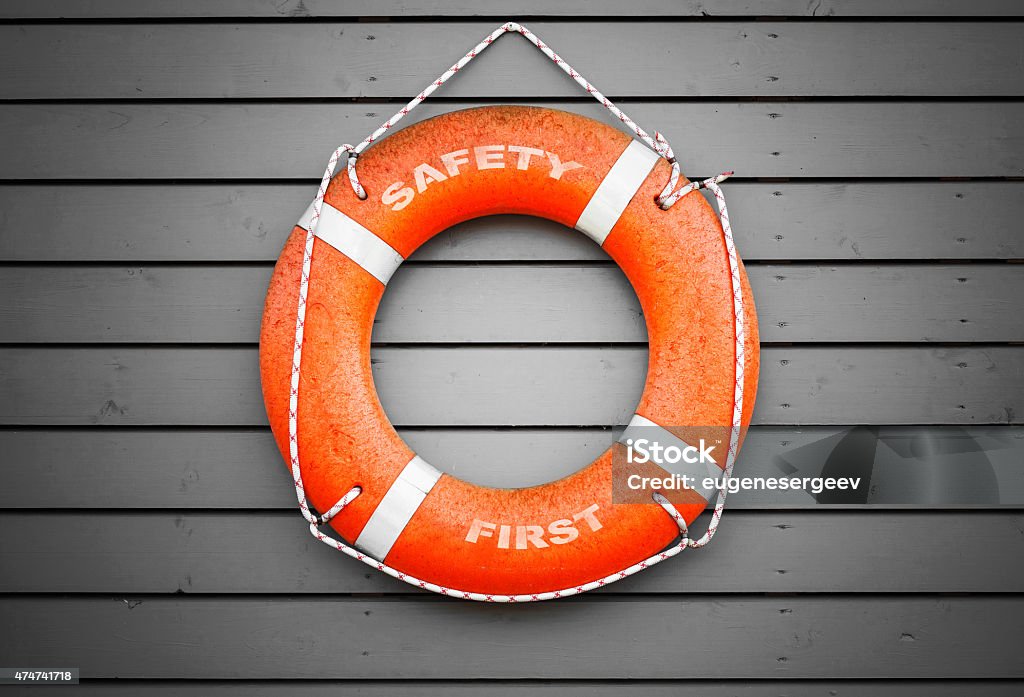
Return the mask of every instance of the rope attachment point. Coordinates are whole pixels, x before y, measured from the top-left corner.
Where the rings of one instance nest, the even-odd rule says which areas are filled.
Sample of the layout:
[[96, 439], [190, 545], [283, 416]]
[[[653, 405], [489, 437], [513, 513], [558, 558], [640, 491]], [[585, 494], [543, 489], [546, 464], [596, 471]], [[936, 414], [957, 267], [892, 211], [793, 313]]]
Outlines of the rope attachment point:
[[360, 486], [355, 486], [339, 499], [332, 507], [322, 514], [317, 513], [311, 506], [306, 505], [306, 509], [310, 512], [311, 516], [307, 520], [313, 528], [319, 527], [325, 525], [361, 494], [362, 490]]

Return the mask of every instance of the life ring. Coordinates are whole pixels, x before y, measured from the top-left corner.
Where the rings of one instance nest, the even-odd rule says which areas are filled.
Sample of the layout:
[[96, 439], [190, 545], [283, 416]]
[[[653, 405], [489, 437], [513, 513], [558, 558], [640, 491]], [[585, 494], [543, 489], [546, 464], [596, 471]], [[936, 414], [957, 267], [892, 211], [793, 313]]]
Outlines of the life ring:
[[[617, 572], [667, 547], [679, 534], [677, 523], [658, 506], [613, 503], [613, 447], [575, 475], [526, 489], [489, 489], [443, 474], [414, 454], [387, 419], [374, 389], [370, 359], [372, 322], [387, 281], [404, 258], [437, 233], [461, 221], [490, 214], [509, 213], [544, 217], [585, 232], [620, 265], [637, 293], [648, 327], [649, 361], [645, 386], [633, 424], [716, 426], [727, 431], [732, 424], [736, 377], [733, 288], [721, 222], [701, 195], [687, 195], [668, 211], [654, 203], [669, 175], [669, 165], [646, 146], [611, 127], [581, 116], [545, 108], [494, 106], [454, 112], [410, 126], [373, 145], [358, 158], [359, 174], [371, 196], [360, 201], [340, 176], [328, 188], [313, 247], [304, 320], [297, 412], [297, 444], [306, 494], [313, 507], [324, 512], [356, 485], [362, 493], [329, 523], [343, 539], [400, 572], [447, 587], [489, 594], [523, 594], [576, 586]], [[267, 295], [260, 340], [261, 378], [270, 425], [282, 453], [289, 458], [289, 399], [298, 302], [309, 214], [293, 230], [276, 265]], [[758, 375], [758, 340], [753, 299], [741, 265], [745, 334], [742, 425], [750, 423]], [[705, 508], [708, 494], [691, 491], [677, 509], [689, 525]]]

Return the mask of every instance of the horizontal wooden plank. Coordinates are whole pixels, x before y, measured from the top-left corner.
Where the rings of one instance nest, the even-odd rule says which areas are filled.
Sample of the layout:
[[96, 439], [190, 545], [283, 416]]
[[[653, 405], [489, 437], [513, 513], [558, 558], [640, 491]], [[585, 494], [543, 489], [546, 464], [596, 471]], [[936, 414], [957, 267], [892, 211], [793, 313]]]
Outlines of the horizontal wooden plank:
[[[1017, 264], [971, 265], [798, 266], [750, 266], [749, 275], [757, 303], [761, 338], [767, 342], [1024, 342], [1024, 319], [1017, 302], [1024, 294], [1024, 265]], [[150, 343], [256, 343], [270, 271], [270, 267], [113, 267], [24, 266], [0, 268], [0, 334], [7, 343]], [[643, 342], [648, 339], [643, 311], [623, 272], [614, 266], [451, 266], [409, 265], [395, 274], [373, 323], [376, 343], [600, 343]]]
[[[106, 24], [0, 26], [0, 89], [6, 99], [46, 99], [411, 97], [495, 28], [495, 21], [470, 23], [380, 23]], [[530, 28], [606, 94], [615, 97], [844, 96], [1020, 96], [1024, 85], [1024, 68], [1017, 56], [1024, 25], [1016, 23], [904, 23], [658, 22], [539, 22], [531, 22]], [[577, 96], [579, 88], [528, 42], [517, 36], [502, 39], [461, 72], [442, 92], [447, 97], [516, 98]], [[686, 56], [700, 57], [700, 70], [664, 70], [658, 68], [687, 61]], [[594, 52], [593, 46], [615, 47]]]
[[[409, 593], [418, 591], [314, 541], [299, 514], [61, 514], [0, 513], [0, 593], [256, 593], [279, 594], [330, 593]], [[615, 593], [711, 593], [1024, 592], [1024, 515], [1001, 513], [837, 512], [731, 512], [710, 546], [609, 587]], [[936, 530], [953, 532], [958, 539], [981, 540], [980, 544], [954, 545]]]
[[99, 18], [237, 18], [382, 17], [506, 17], [512, 12], [515, 16], [670, 17], [743, 16], [844, 17], [927, 17], [960, 16], [966, 17], [1023, 16], [1024, 12], [1015, 0], [823, 0], [812, 3], [801, 0], [645, 0], [624, 4], [610, 0], [567, 0], [555, 4], [541, 0], [517, 0], [511, 9], [507, 0], [350, 0], [342, 4], [328, 0], [183, 0], [171, 3], [154, 0], [7, 0], [0, 8], [0, 18], [24, 19]]
[[[141, 681], [143, 680], [92, 680], [75, 685], [75, 693], [85, 697], [115, 695], [153, 695], [159, 697], [194, 697], [198, 695], [245, 695], [249, 697], [291, 697], [299, 692], [310, 697], [447, 697], [534, 697], [552, 695], [560, 697], [748, 697], [820, 697], [824, 695], [841, 695], [845, 697], [961, 697], [965, 694], [980, 697], [1018, 697], [1024, 688], [1024, 682], [1013, 680], [802, 680], [771, 679], [762, 681], [717, 679], [713, 681], [695, 680], [648, 681], [635, 679], [607, 681], [574, 680], [570, 681], [476, 681], [454, 682], [433, 680], [426, 682], [411, 680], [394, 681], [320, 680], [316, 681], [278, 680], [265, 682], [232, 680]], [[68, 687], [60, 685], [33, 685], [29, 697], [66, 697]]]
[[[184, 185], [0, 185], [0, 258], [10, 261], [98, 261], [121, 262], [172, 261], [274, 261], [294, 223], [313, 195], [313, 185], [248, 183]], [[1024, 259], [1024, 238], [1018, 231], [1024, 213], [1024, 182], [756, 183], [742, 181], [726, 185], [729, 207], [739, 248], [745, 260]], [[413, 261], [531, 261], [604, 260], [608, 257], [584, 235], [566, 234], [566, 228], [550, 221], [519, 216], [495, 216], [462, 223], [442, 233], [415, 253]], [[45, 235], [30, 233], [37, 228], [47, 230]]]
[[[1018, 346], [951, 348], [860, 347], [856, 348], [784, 347], [764, 349], [755, 424], [953, 424], [1020, 423], [1024, 409], [1024, 351]], [[645, 347], [463, 348], [381, 348], [374, 351], [373, 377], [385, 408], [396, 425], [569, 425], [625, 424], [639, 399], [646, 367]], [[69, 348], [0, 348], [0, 392], [8, 397], [0, 405], [0, 423], [11, 425], [265, 425], [255, 348], [147, 348], [125, 347]]]
[[[6, 455], [0, 467], [5, 485], [0, 491], [0, 509], [241, 509], [294, 510], [295, 498], [280, 455], [268, 430], [35, 429], [26, 431], [0, 430], [0, 451]], [[864, 478], [856, 494], [842, 497], [805, 491], [742, 490], [729, 496], [729, 509], [788, 509], [851, 507], [910, 507], [942, 510], [968, 508], [1024, 508], [1024, 429], [1012, 426], [930, 427], [758, 427], [750, 429], [735, 473], [742, 477], [843, 476]], [[413, 449], [444, 472], [481, 485], [508, 488], [543, 484], [573, 474], [602, 453], [618, 436], [612, 427], [510, 429], [400, 428], [400, 434]]]
[[[643, 101], [628, 104], [628, 112], [647, 128], [657, 128], [672, 142], [687, 175], [704, 177], [730, 167], [743, 177], [1024, 177], [1024, 102], [943, 102], [679, 103]], [[322, 104], [125, 103], [119, 104], [0, 104], [0, 179], [148, 179], [286, 178], [317, 179], [339, 140], [360, 140], [393, 112], [394, 104]], [[474, 104], [470, 102], [436, 104], [427, 102], [400, 125]], [[546, 104], [612, 122], [600, 104], [585, 102], [559, 102]]]
[[[1018, 645], [1024, 638], [1024, 597], [905, 598], [806, 598], [628, 599], [584, 598], [577, 601], [492, 607], [444, 598], [431, 602], [339, 601], [335, 599], [109, 598], [0, 598], [0, 621], [9, 629], [0, 636], [0, 652], [16, 665], [49, 665], [54, 656], [73, 656], [84, 677], [295, 678], [670, 678], [899, 677], [1018, 678], [1024, 675]], [[688, 641], [683, 651], [678, 642], [699, 635], [700, 641]]]

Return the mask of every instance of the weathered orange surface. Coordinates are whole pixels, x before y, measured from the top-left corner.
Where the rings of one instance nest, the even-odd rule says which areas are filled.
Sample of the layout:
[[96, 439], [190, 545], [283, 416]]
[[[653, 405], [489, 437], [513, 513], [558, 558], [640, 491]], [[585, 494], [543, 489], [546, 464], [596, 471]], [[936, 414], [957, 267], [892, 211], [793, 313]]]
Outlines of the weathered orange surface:
[[[375, 232], [405, 257], [437, 233], [461, 221], [490, 214], [511, 213], [542, 216], [572, 227], [604, 176], [631, 140], [626, 134], [589, 118], [550, 109], [502, 106], [456, 111], [404, 129], [371, 146], [358, 160], [359, 175], [370, 196], [362, 202], [353, 194], [346, 176], [335, 177], [326, 201]], [[675, 524], [658, 505], [612, 504], [611, 449], [579, 473], [542, 486], [516, 490], [488, 489], [443, 475], [385, 560], [396, 569], [443, 585], [485, 593], [518, 594], [574, 586], [616, 572], [666, 547], [679, 533]], [[666, 212], [653, 203], [669, 176], [669, 165], [660, 160], [603, 245], [629, 278], [641, 302], [649, 332], [649, 368], [638, 412], [661, 425], [730, 426], [734, 375], [734, 345], [730, 278], [722, 228], [712, 208], [699, 193], [688, 195]], [[330, 524], [347, 540], [355, 539], [384, 494], [413, 454], [385, 417], [371, 378], [370, 343], [373, 320], [384, 285], [319, 239], [314, 249], [301, 374], [298, 437], [304, 480], [312, 504], [323, 512], [355, 484], [364, 492]], [[299, 277], [305, 231], [295, 227], [279, 259], [267, 295], [260, 344], [261, 373], [267, 410], [279, 447], [288, 460], [288, 401]], [[424, 162], [445, 173], [440, 154], [477, 146], [498, 144], [534, 147], [585, 165], [553, 180], [549, 163], [539, 159], [519, 170], [515, 154], [507, 154], [505, 169], [478, 169], [474, 161], [444, 181], [431, 184], [398, 213], [380, 201], [384, 190], [397, 181], [414, 188], [412, 170]], [[581, 520], [579, 537], [570, 543], [523, 550], [498, 548], [494, 538], [468, 544], [466, 534], [474, 518], [509, 525], [538, 524], [569, 518], [595, 504], [602, 527], [595, 532]], [[746, 369], [743, 426], [749, 425], [758, 377], [758, 340], [753, 300], [743, 272], [746, 318]], [[689, 523], [703, 510], [703, 502], [678, 507]]]

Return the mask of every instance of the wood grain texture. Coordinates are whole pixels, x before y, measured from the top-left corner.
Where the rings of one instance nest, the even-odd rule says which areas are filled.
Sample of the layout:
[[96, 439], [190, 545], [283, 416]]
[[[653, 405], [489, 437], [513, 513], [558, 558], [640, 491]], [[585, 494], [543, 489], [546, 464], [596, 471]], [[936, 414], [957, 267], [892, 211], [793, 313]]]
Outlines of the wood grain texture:
[[[130, 514], [120, 513], [66, 514], [0, 513], [0, 593], [164, 593], [265, 594], [348, 593], [425, 594], [316, 542], [298, 514]], [[1024, 589], [1024, 515], [1017, 513], [826, 512], [731, 512], [712, 544], [609, 587], [610, 593], [684, 593], [921, 593], [984, 592], [1021, 593]], [[985, 539], [986, 545], [953, 545], [935, 530], [953, 530], [960, 539]]]
[[[743, 177], [1024, 177], [1024, 102], [854, 102], [684, 103], [640, 101], [629, 103], [629, 114], [647, 128], [660, 130], [673, 145], [686, 175], [710, 176], [730, 167]], [[0, 179], [302, 179], [313, 185], [338, 140], [360, 140], [394, 112], [395, 104], [357, 104], [211, 103], [94, 104], [0, 104]], [[474, 102], [427, 103], [401, 122], [401, 126], [448, 111], [473, 106]], [[544, 102], [545, 106], [573, 111], [601, 120], [610, 118], [597, 103], [581, 102]], [[300, 205], [293, 214], [297, 218], [305, 206]]]
[[[0, 26], [0, 88], [7, 99], [46, 99], [412, 97], [495, 28], [493, 21], [470, 23], [325, 23]], [[772, 22], [632, 23], [542, 22], [530, 22], [531, 30], [611, 97], [837, 96], [1020, 96], [1024, 87], [1024, 65], [1017, 59], [1024, 25], [1016, 23], [784, 23]], [[442, 88], [444, 97], [505, 98], [578, 96], [579, 89], [543, 55], [519, 36], [504, 37]], [[688, 56], [701, 56], [701, 70], [658, 70], [651, 67], [685, 64]], [[595, 44], [610, 50], [593, 51]]]
[[[1024, 342], [1024, 318], [1016, 299], [1024, 296], [1024, 264], [968, 265], [752, 266], [748, 271], [756, 300], [762, 342]], [[271, 267], [110, 267], [61, 265], [0, 267], [0, 334], [6, 343], [241, 343], [257, 341]], [[646, 342], [647, 334], [643, 312], [624, 274], [614, 264], [599, 266], [484, 265], [458, 266], [428, 264], [405, 266], [391, 280], [374, 321], [375, 343], [599, 343]]]
[[[280, 455], [267, 429], [68, 429], [0, 430], [0, 451], [6, 454], [0, 469], [5, 485], [0, 491], [0, 509], [202, 509], [293, 510], [296, 502]], [[843, 427], [759, 427], [749, 430], [736, 473], [745, 477], [816, 476], [861, 476], [863, 496], [841, 500], [813, 496], [810, 492], [742, 491], [729, 495], [729, 510], [886, 507], [927, 509], [1024, 508], [1024, 429], [1015, 426], [929, 427], [882, 427], [871, 430]], [[520, 487], [546, 483], [577, 472], [603, 452], [618, 435], [611, 427], [518, 429], [400, 428], [399, 432], [410, 447], [442, 471], [483, 486]]]
[[[200, 695], [244, 695], [254, 697], [291, 697], [299, 692], [312, 697], [481, 697], [621, 697], [779, 697], [835, 697], [962, 697], [966, 694], [979, 697], [1018, 697], [1024, 687], [1024, 682], [1013, 680], [865, 680], [729, 680], [725, 679], [652, 681], [632, 678], [612, 681], [575, 680], [569, 681], [534, 680], [516, 681], [361, 681], [357, 680], [321, 681], [280, 680], [269, 682], [230, 680], [205, 681], [201, 680], [169, 681], [143, 680], [91, 680], [75, 686], [76, 695], [105, 697], [109, 695], [152, 695], [156, 697], [194, 697]], [[32, 686], [29, 697], [66, 697], [67, 686]]]
[[[0, 637], [0, 651], [17, 665], [41, 664], [56, 655], [75, 655], [85, 677], [298, 678], [620, 678], [641, 675], [651, 678], [922, 677], [1020, 678], [1024, 672], [1017, 651], [1024, 634], [1024, 599], [1017, 597], [734, 598], [716, 596], [698, 599], [615, 599], [589, 597], [570, 602], [493, 606], [436, 598], [417, 602], [284, 598], [0, 598], [0, 620], [9, 630]], [[665, 637], [698, 636], [684, 651]], [[594, 631], [594, 615], [615, 631]]]
[[[1018, 312], [1024, 254], [1024, 64], [1020, 59], [1024, 22], [1024, 7], [1013, 0], [565, 0], [350, 0], [80, 0], [0, 2], [0, 560], [0, 665], [79, 665], [84, 695], [333, 694], [379, 697], [561, 696], [800, 697], [1007, 697], [1024, 692], [1024, 535], [1024, 323]], [[736, 493], [716, 543], [601, 592], [542, 606], [498, 607], [446, 601], [395, 582], [314, 542], [294, 510], [293, 488], [265, 423], [253, 343], [269, 269], [337, 143], [361, 139], [479, 38], [510, 16], [522, 19], [648, 129], [664, 131], [691, 177], [736, 169], [726, 193], [757, 296], [765, 348], [757, 413], [737, 469], [740, 476], [863, 475], [866, 494], [840, 499], [762, 491]], [[571, 474], [606, 447], [637, 401], [646, 368], [643, 321], [626, 281], [596, 246], [545, 221], [507, 216], [456, 226], [419, 251], [394, 279], [375, 329], [374, 377], [385, 407], [412, 448], [443, 470], [486, 486], [527, 486]], [[506, 37], [406, 122], [483, 102], [522, 100], [609, 118], [519, 37]]]
[[[155, 0], [9, 0], [0, 6], [0, 18], [41, 19], [82, 18], [248, 18], [297, 19], [317, 17], [449, 17], [458, 18], [478, 16], [505, 18], [511, 9], [508, 0], [350, 0], [342, 4], [328, 0], [178, 0], [172, 3]], [[517, 0], [514, 7], [516, 16], [581, 17], [681, 17], [732, 16], [855, 17], [1011, 17], [1024, 15], [1024, 11], [1015, 0], [822, 0], [810, 3], [805, 0], [643, 0], [626, 4], [609, 0], [565, 0], [556, 4], [539, 0]]]
[[[106, 261], [110, 262], [269, 261], [276, 259], [292, 226], [314, 194], [313, 184], [253, 184], [0, 185], [0, 258], [10, 261]], [[1024, 210], [1024, 182], [756, 183], [739, 181], [725, 187], [738, 246], [745, 260], [1024, 259], [1024, 235], [1020, 234]], [[550, 221], [518, 216], [495, 216], [462, 223], [440, 234], [415, 253], [411, 261], [604, 261], [608, 257], [584, 235], [568, 234], [565, 228]]]
[[[633, 347], [459, 348], [375, 348], [373, 374], [378, 393], [394, 424], [427, 426], [598, 425], [626, 423], [639, 398], [646, 366], [646, 349]], [[834, 347], [771, 347], [764, 350], [755, 424], [952, 424], [1021, 423], [1024, 388], [1024, 351], [1006, 346], [950, 348]], [[0, 404], [0, 425], [265, 425], [255, 348], [145, 348], [123, 347], [71, 348], [0, 348], [0, 391], [9, 397]]]

